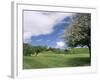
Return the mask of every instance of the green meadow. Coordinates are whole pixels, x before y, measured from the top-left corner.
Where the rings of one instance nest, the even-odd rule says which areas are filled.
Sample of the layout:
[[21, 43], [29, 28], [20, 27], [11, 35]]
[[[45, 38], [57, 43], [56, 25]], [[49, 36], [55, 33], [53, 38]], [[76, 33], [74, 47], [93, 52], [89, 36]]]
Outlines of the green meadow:
[[32, 69], [47, 68], [52, 68], [67, 67], [78, 67], [82, 66], [82, 67], [86, 66], [90, 66], [91, 62], [89, 55], [89, 53], [88, 48], [72, 48], [74, 49], [70, 49], [68, 52], [56, 53], [53, 51], [45, 51], [41, 52], [36, 56], [37, 55], [27, 56], [24, 55], [23, 58], [23, 68], [26, 69]]

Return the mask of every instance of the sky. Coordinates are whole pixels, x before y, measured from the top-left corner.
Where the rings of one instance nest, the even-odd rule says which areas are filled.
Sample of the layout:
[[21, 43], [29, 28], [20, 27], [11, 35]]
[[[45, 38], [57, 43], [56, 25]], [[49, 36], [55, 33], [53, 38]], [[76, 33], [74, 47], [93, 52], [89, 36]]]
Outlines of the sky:
[[24, 16], [23, 18], [24, 22], [23, 20], [24, 24], [24, 39], [23, 39], [24, 41], [22, 42], [30, 44], [34, 46], [46, 46], [56, 48], [63, 48], [67, 47], [67, 46], [64, 41], [64, 40], [61, 36], [63, 35], [65, 28], [67, 28], [71, 22], [71, 20], [73, 13], [69, 13], [57, 12], [52, 12], [48, 11], [50, 12], [42, 11], [24, 11]]

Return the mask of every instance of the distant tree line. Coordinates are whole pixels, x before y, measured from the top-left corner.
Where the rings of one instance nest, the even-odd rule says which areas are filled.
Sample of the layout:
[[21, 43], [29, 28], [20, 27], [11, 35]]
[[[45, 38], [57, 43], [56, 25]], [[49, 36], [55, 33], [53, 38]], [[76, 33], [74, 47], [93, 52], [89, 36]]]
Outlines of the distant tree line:
[[47, 47], [45, 46], [33, 46], [29, 44], [25, 44], [24, 42], [23, 47], [23, 54], [26, 56], [30, 56], [35, 54], [37, 57], [38, 53], [39, 53], [43, 51], [46, 51], [47, 49]]
[[50, 48], [52, 47], [48, 48], [47, 46], [33, 46], [29, 44], [24, 43], [23, 46], [23, 55], [26, 56], [30, 56], [35, 55], [36, 57], [39, 53], [43, 53], [45, 51], [49, 52], [49, 51], [53, 52], [57, 54], [65, 54], [69, 51], [67, 49], [63, 49], [55, 48]]

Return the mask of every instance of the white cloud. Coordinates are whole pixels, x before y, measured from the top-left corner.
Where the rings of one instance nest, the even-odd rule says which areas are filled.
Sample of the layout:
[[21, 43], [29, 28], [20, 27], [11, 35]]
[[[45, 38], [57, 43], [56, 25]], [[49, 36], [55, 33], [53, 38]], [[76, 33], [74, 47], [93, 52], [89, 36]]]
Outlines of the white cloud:
[[24, 41], [28, 40], [33, 36], [37, 36], [42, 35], [49, 34], [53, 32], [53, 29], [54, 25], [62, 21], [65, 17], [70, 16], [73, 14], [71, 13], [61, 13], [49, 12], [45, 13], [47, 12], [43, 12], [29, 11], [24, 11]]
[[65, 43], [62, 41], [58, 41], [60, 42], [56, 42], [56, 48], [64, 48], [65, 47]]

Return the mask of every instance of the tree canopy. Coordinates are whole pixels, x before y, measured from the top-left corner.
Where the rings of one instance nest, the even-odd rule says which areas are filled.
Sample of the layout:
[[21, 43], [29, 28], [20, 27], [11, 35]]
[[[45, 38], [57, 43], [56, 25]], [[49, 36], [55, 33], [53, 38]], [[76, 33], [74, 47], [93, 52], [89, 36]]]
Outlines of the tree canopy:
[[90, 38], [91, 34], [91, 14], [87, 13], [77, 13], [73, 16], [72, 21], [69, 27], [65, 30], [64, 35], [65, 42], [66, 42], [68, 46], [72, 47], [81, 46], [87, 46], [89, 49], [90, 54], [91, 52], [91, 36]]
[[43, 51], [46, 51], [48, 49], [47, 46], [33, 46], [27, 43], [23, 43], [23, 55], [27, 56], [31, 56], [31, 55], [35, 54], [36, 56]]

